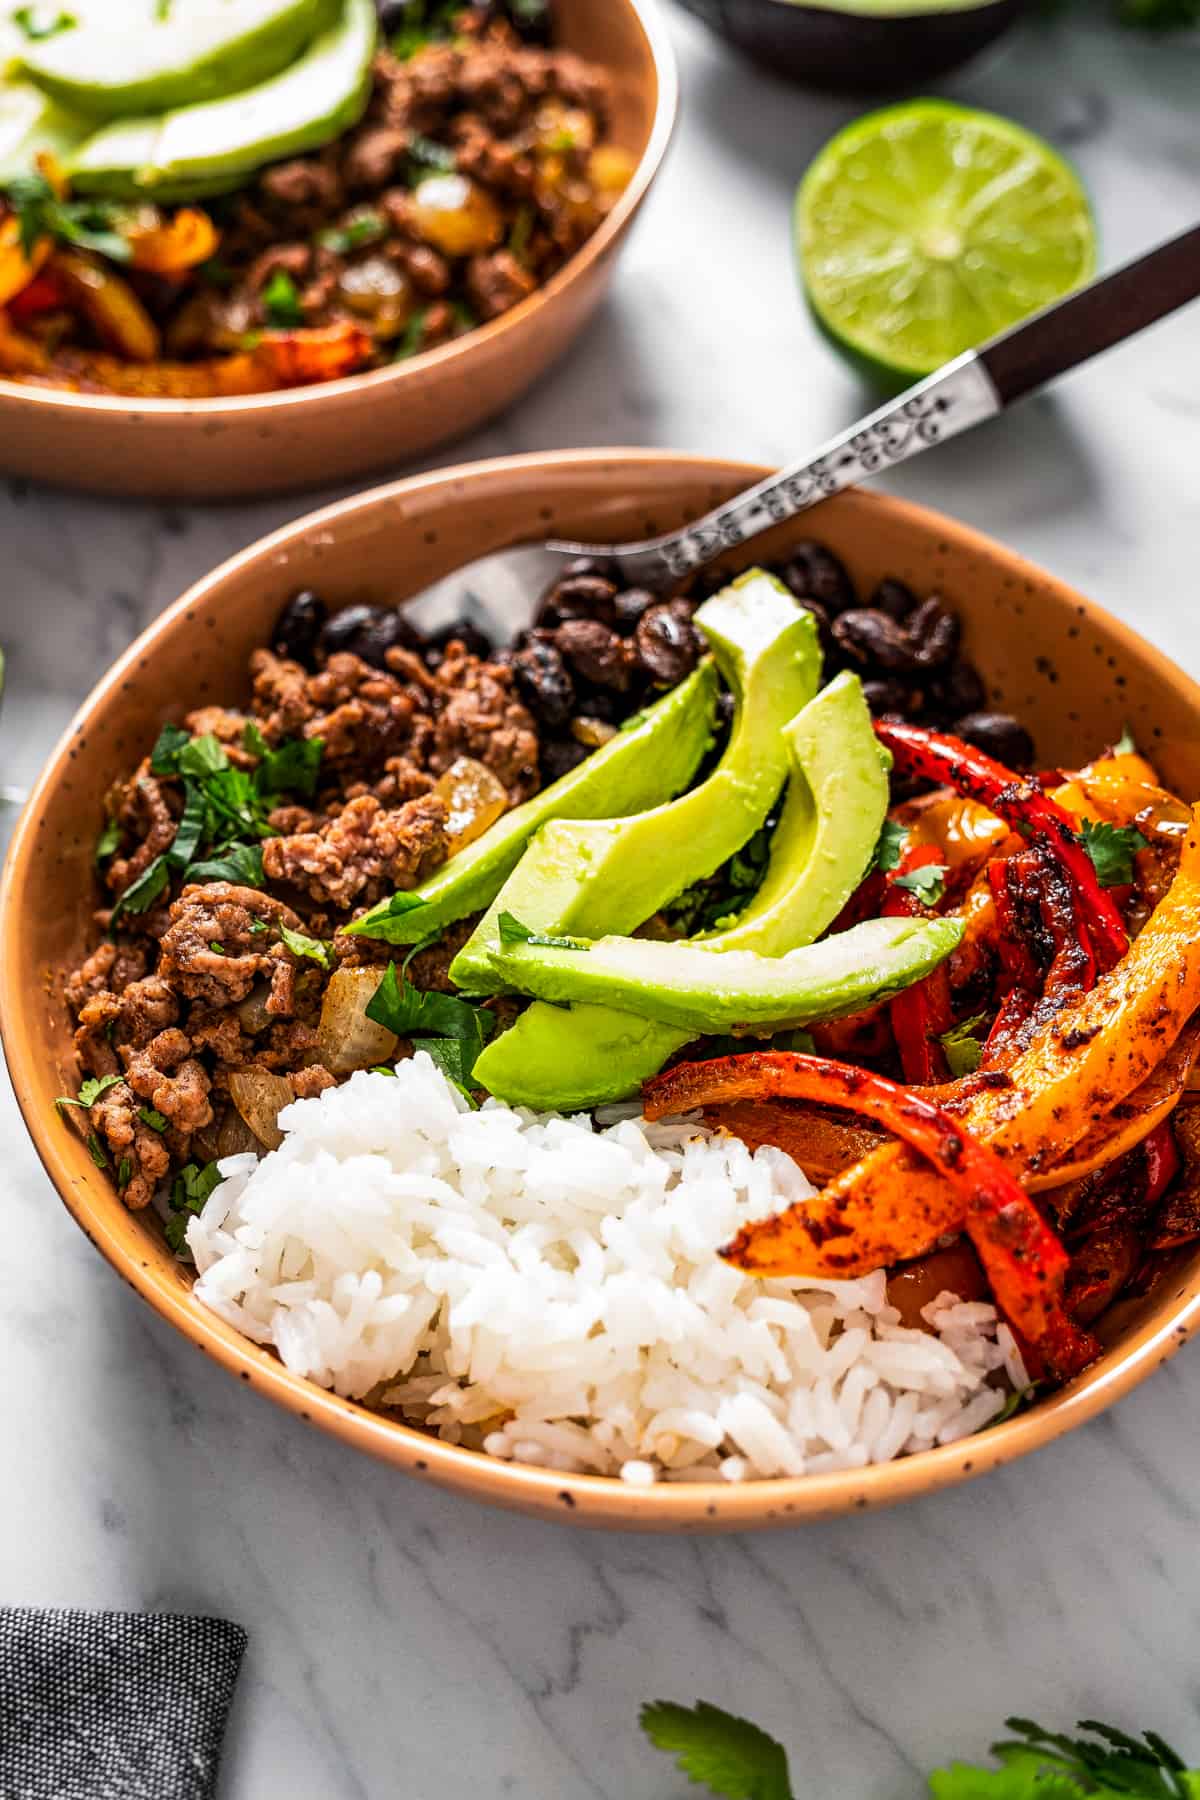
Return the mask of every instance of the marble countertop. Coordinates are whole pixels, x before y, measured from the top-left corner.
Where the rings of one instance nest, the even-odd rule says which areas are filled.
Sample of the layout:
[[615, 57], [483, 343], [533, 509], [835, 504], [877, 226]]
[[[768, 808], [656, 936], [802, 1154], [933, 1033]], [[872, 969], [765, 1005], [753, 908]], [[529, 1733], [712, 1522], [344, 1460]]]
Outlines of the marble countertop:
[[[752, 1715], [787, 1741], [801, 1792], [854, 1800], [916, 1800], [920, 1771], [953, 1754], [979, 1753], [1013, 1710], [1064, 1723], [1088, 1714], [1155, 1726], [1200, 1755], [1197, 1690], [1200, 1356], [1188, 1352], [1105, 1417], [1020, 1467], [903, 1510], [756, 1538], [695, 1540], [586, 1535], [485, 1511], [352, 1456], [219, 1373], [117, 1281], [59, 1207], [2, 1083], [0, 1200], [8, 1228], [0, 1270], [0, 1428], [8, 1472], [0, 1488], [0, 1601], [216, 1612], [242, 1621], [251, 1637], [222, 1779], [225, 1800], [520, 1797], [530, 1800], [663, 1800], [686, 1785], [638, 1741], [636, 1709], [646, 1697], [709, 1698]], [[718, 55], [700, 26], [671, 10], [684, 90], [680, 136], [605, 310], [568, 362], [505, 420], [440, 461], [559, 445], [642, 443], [785, 460], [853, 420], [864, 396], [816, 335], [794, 293], [787, 211], [795, 178], [848, 108], [787, 89]], [[1174, 319], [1012, 416], [901, 472], [894, 485], [1002, 537], [1106, 604], [1200, 674], [1196, 571], [1200, 556], [1200, 313]], [[186, 584], [263, 532], [307, 509], [306, 498], [207, 510], [116, 504], [11, 485], [0, 497], [0, 640], [10, 653], [0, 757], [5, 782], [30, 778], [80, 698], [118, 651]], [[1017, 116], [1071, 150], [1094, 192], [1110, 262], [1194, 220], [1200, 184], [1195, 112], [1200, 42], [1154, 43], [1099, 26], [1057, 26], [1018, 35], [946, 91]]]

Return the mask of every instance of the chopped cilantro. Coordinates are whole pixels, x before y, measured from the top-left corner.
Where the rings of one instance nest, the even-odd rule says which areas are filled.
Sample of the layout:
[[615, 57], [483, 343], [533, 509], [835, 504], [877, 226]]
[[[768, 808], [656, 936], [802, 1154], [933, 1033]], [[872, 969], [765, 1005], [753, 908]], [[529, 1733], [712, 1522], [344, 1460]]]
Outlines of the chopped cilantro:
[[141, 914], [147, 911], [162, 895], [169, 885], [170, 871], [166, 855], [156, 856], [139, 877], [126, 888], [116, 901], [111, 914], [110, 927], [115, 924], [119, 916], [125, 913]]
[[292, 792], [310, 799], [315, 791], [321, 766], [324, 744], [320, 737], [286, 739], [274, 750], [268, 745], [258, 725], [250, 720], [243, 731], [243, 747], [260, 759], [255, 775], [255, 784], [262, 795], [275, 795], [282, 792]]
[[256, 936], [265, 934], [270, 931], [270, 925], [263, 919], [257, 916], [252, 918], [249, 929], [251, 934]]
[[387, 1065], [373, 1065], [369, 1072], [391, 1077], [396, 1077], [396, 1069]]
[[229, 768], [229, 759], [226, 751], [214, 734], [191, 737], [178, 750], [175, 761], [176, 772], [182, 776], [191, 776], [200, 780]]
[[510, 254], [519, 261], [524, 261], [527, 252], [535, 221], [535, 215], [532, 207], [526, 203], [518, 208], [509, 236], [508, 247]]
[[224, 946], [218, 940], [212, 940], [209, 944], [210, 951], [215, 954], [223, 957], [226, 953]]
[[296, 956], [313, 960], [325, 971], [331, 967], [331, 947], [329, 943], [290, 929], [287, 925], [281, 922], [279, 926], [280, 937], [287, 948]]
[[45, 5], [27, 4], [14, 10], [10, 16], [27, 38], [33, 41], [42, 41], [76, 27], [79, 20], [72, 14], [65, 11], [55, 11]]
[[228, 881], [241, 886], [261, 888], [265, 885], [261, 845], [233, 845], [222, 846], [213, 858], [192, 864], [187, 871], [188, 879], [195, 882]]
[[86, 1139], [86, 1145], [93, 1163], [98, 1169], [105, 1170], [109, 1167], [108, 1157], [106, 1151], [99, 1138], [95, 1132], [89, 1132]]
[[118, 262], [130, 262], [133, 250], [121, 228], [128, 216], [128, 209], [100, 200], [62, 201], [45, 177], [39, 174], [13, 176], [3, 184], [3, 193], [19, 225], [19, 243], [25, 255], [29, 256], [39, 240], [45, 238], [91, 250]]
[[121, 828], [116, 819], [109, 819], [105, 825], [96, 843], [94, 857], [97, 864], [102, 863], [113, 855], [118, 847], [122, 836]]
[[938, 1036], [937, 1040], [943, 1048], [951, 1075], [956, 1078], [975, 1072], [980, 1064], [983, 1046], [976, 1033], [985, 1022], [986, 1015], [980, 1013], [964, 1020]]
[[431, 171], [443, 173], [453, 173], [457, 167], [457, 159], [454, 150], [420, 134], [414, 134], [409, 141], [406, 153], [413, 172], [411, 178], [415, 181]]
[[200, 1213], [212, 1192], [222, 1179], [216, 1162], [201, 1165], [190, 1162], [179, 1171], [173, 1181], [169, 1200], [170, 1214], [165, 1223], [165, 1234], [169, 1246], [178, 1256], [186, 1251], [186, 1231], [189, 1218]]
[[304, 320], [300, 300], [300, 293], [295, 281], [284, 269], [275, 269], [262, 289], [260, 299], [268, 326], [273, 329], [289, 330], [300, 326]]
[[895, 877], [894, 885], [913, 893], [922, 904], [932, 907], [943, 897], [945, 890], [945, 877], [948, 871], [948, 865], [929, 864]]
[[138, 1109], [138, 1118], [151, 1129], [161, 1134], [166, 1131], [168, 1122], [165, 1116], [158, 1110], [148, 1107], [142, 1107]]
[[128, 1186], [133, 1174], [133, 1161], [128, 1157], [122, 1157], [118, 1165], [116, 1175], [116, 1181], [119, 1192]]
[[366, 1016], [397, 1035], [421, 1042], [419, 1047], [430, 1050], [430, 1040], [451, 1040], [462, 1046], [462, 1053], [451, 1078], [465, 1085], [469, 1081], [476, 1059], [493, 1032], [495, 1025], [494, 1015], [455, 996], [417, 989], [390, 963], [366, 1010]]
[[422, 348], [429, 308], [419, 308], [409, 319], [396, 341], [392, 355], [393, 361], [402, 361], [418, 354]]
[[120, 1082], [124, 1077], [119, 1074], [110, 1074], [102, 1077], [87, 1077], [81, 1085], [77, 1097], [61, 1096], [57, 1097], [54, 1104], [60, 1111], [69, 1106], [89, 1110], [96, 1100], [112, 1087]]
[[1082, 827], [1084, 845], [1093, 864], [1100, 885], [1105, 888], [1130, 884], [1134, 879], [1133, 855], [1148, 847], [1148, 841], [1136, 827], [1117, 827], [1107, 823], [1083, 819]]
[[475, 1060], [469, 1046], [458, 1038], [414, 1038], [412, 1042], [414, 1051], [425, 1051], [474, 1108], [476, 1103], [469, 1089], [469, 1083]]
[[167, 722], [161, 729], [151, 754], [150, 765], [152, 774], [163, 776], [178, 773], [178, 754], [191, 740], [191, 733], [182, 727]]
[[663, 909], [663, 916], [671, 927], [685, 936], [701, 931], [726, 928], [743, 911], [761, 884], [767, 867], [775, 821], [772, 817], [743, 847], [709, 878], [690, 887]]
[[867, 873], [875, 871], [886, 873], [898, 866], [907, 832], [906, 827], [890, 818], [885, 818]]
[[360, 208], [339, 227], [330, 227], [318, 232], [316, 239], [318, 246], [337, 254], [344, 255], [379, 241], [387, 234], [387, 224], [382, 215], [372, 209]]
[[505, 911], [499, 915], [498, 926], [500, 939], [503, 944], [526, 943], [534, 946], [558, 948], [576, 951], [586, 951], [590, 949], [589, 941], [581, 938], [565, 935], [556, 935], [537, 931], [525, 925], [509, 912]]

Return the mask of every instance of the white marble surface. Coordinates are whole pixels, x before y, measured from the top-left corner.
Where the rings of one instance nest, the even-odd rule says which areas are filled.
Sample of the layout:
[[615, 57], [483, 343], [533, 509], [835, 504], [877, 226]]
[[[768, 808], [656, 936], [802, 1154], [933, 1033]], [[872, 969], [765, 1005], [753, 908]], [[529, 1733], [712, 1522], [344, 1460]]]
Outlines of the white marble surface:
[[[222, 1781], [227, 1800], [521, 1797], [525, 1800], [664, 1800], [685, 1785], [637, 1741], [636, 1707], [646, 1696], [708, 1697], [751, 1713], [788, 1740], [801, 1792], [850, 1800], [908, 1800], [936, 1758], [981, 1750], [1007, 1711], [1152, 1723], [1200, 1753], [1194, 1654], [1200, 1618], [1196, 1552], [1200, 1358], [1189, 1352], [1105, 1418], [1020, 1468], [906, 1510], [757, 1539], [692, 1541], [586, 1536], [478, 1510], [347, 1454], [218, 1373], [116, 1281], [61, 1210], [33, 1156], [6, 1085], [0, 1096], [0, 1199], [7, 1227], [0, 1265], [0, 1601], [215, 1611], [243, 1621], [252, 1638]], [[566, 367], [462, 456], [566, 444], [648, 443], [783, 459], [853, 419], [862, 397], [813, 332], [796, 298], [789, 258], [788, 205], [794, 178], [846, 108], [800, 95], [718, 58], [699, 26], [673, 14], [685, 99], [680, 137], [608, 307]], [[902, 488], [1002, 536], [1123, 614], [1194, 670], [1200, 669], [1195, 568], [1200, 560], [1200, 313], [1193, 311], [1071, 380], [1057, 394], [902, 474]], [[202, 512], [120, 505], [14, 487], [0, 498], [0, 639], [10, 650], [10, 689], [0, 727], [0, 770], [7, 782], [31, 775], [71, 710], [118, 649], [193, 577], [309, 503], [298, 499]], [[1200, 203], [1199, 44], [1152, 45], [1112, 30], [1062, 27], [1020, 36], [948, 91], [1014, 114], [1072, 148], [1094, 192], [1112, 261], [1191, 221]]]

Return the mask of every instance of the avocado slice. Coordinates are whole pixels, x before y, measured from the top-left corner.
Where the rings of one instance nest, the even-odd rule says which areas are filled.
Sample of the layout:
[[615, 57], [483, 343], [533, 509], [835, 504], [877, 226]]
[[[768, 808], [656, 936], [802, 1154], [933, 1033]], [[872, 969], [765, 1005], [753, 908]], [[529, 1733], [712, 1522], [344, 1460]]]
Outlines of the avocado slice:
[[319, 147], [349, 128], [362, 115], [369, 93], [377, 30], [373, 0], [346, 0], [340, 18], [315, 38], [303, 55], [281, 74], [226, 98], [183, 107], [152, 117], [121, 119], [93, 134], [70, 161], [67, 171], [77, 191], [121, 198], [174, 199], [182, 190], [190, 199], [227, 191], [267, 163]]
[[553, 818], [577, 819], [639, 813], [687, 788], [712, 740], [718, 685], [714, 663], [707, 657], [686, 679], [575, 768], [522, 805], [503, 815], [486, 833], [451, 858], [418, 888], [382, 902], [346, 928], [346, 932], [396, 944], [416, 943], [444, 930], [446, 926], [489, 905], [521, 858], [532, 835]]
[[[847, 672], [840, 674], [783, 729], [792, 764], [785, 803], [773, 837], [767, 872], [757, 892], [732, 927], [692, 940], [711, 953], [743, 948], [776, 957], [818, 938], [836, 918], [869, 865], [888, 806], [887, 756], [877, 741], [859, 677]], [[632, 1095], [696, 1034], [677, 1026], [623, 1013], [611, 1006], [578, 1005], [565, 1012], [532, 1006], [488, 1046], [477, 1072], [484, 1085], [509, 1103], [572, 1110]]]
[[[491, 957], [506, 982], [546, 1002], [594, 1002], [640, 1013], [697, 1034], [794, 1027], [846, 1015], [882, 1001], [928, 975], [960, 943], [966, 923], [958, 918], [912, 919], [872, 919], [837, 935], [772, 958], [751, 950], [729, 950], [716, 954], [696, 943], [658, 941], [613, 935], [594, 940], [577, 939], [578, 949], [527, 940], [502, 943]], [[476, 1064], [478, 1078], [486, 1083], [484, 1071]]]
[[194, 0], [172, 0], [166, 7], [157, 0], [73, 0], [68, 14], [76, 23], [23, 46], [16, 61], [22, 73], [64, 107], [101, 120], [154, 113], [219, 98], [259, 84], [285, 70], [320, 31], [336, 20], [339, 0], [210, 0], [198, 6]]
[[671, 803], [628, 818], [553, 822], [543, 828], [450, 968], [451, 979], [478, 994], [502, 991], [504, 984], [491, 952], [499, 947], [499, 915], [506, 910], [531, 926], [592, 936], [634, 929], [687, 886], [711, 873], [758, 830], [777, 798], [787, 774], [787, 751], [781, 727], [815, 692], [821, 669], [814, 619], [774, 577], [753, 569], [704, 604], [694, 615], [738, 704], [734, 724], [718, 768], [698, 787]]
[[88, 123], [69, 113], [30, 84], [19, 82], [0, 83], [0, 184], [33, 173], [38, 152], [48, 152], [61, 162], [67, 161], [90, 130]]

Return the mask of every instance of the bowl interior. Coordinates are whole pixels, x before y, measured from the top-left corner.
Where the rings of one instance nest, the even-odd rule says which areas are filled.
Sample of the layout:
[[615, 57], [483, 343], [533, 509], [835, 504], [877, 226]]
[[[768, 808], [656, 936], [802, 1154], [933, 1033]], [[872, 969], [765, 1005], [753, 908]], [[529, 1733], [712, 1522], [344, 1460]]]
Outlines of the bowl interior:
[[[1150, 1370], [1190, 1329], [1200, 1302], [1200, 1255], [1185, 1255], [1153, 1294], [1108, 1317], [1105, 1359], [1062, 1392], [982, 1437], [875, 1469], [799, 1480], [630, 1489], [617, 1481], [517, 1468], [441, 1443], [308, 1385], [191, 1301], [187, 1276], [153, 1224], [127, 1211], [52, 1102], [78, 1081], [60, 980], [79, 957], [94, 902], [92, 856], [107, 788], [145, 753], [163, 721], [207, 702], [245, 697], [247, 654], [268, 638], [279, 608], [298, 587], [314, 587], [332, 603], [397, 601], [486, 550], [552, 533], [598, 540], [649, 535], [699, 515], [765, 472], [742, 465], [649, 452], [565, 453], [444, 471], [378, 490], [313, 515], [232, 560], [169, 609], [100, 683], [51, 759], [18, 825], [0, 893], [0, 1022], [16, 1094], [46, 1169], [80, 1225], [124, 1277], [194, 1342], [295, 1411], [408, 1469], [489, 1500], [591, 1524], [673, 1529], [737, 1528], [888, 1502], [963, 1478], [1035, 1447], [1089, 1416]], [[1078, 762], [1129, 726], [1172, 787], [1190, 799], [1200, 793], [1200, 689], [1133, 633], [1015, 554], [936, 514], [896, 501], [855, 491], [821, 505], [801, 526], [779, 527], [755, 547], [765, 561], [800, 536], [820, 537], [844, 559], [863, 592], [888, 574], [945, 597], [964, 620], [965, 649], [981, 668], [995, 704], [1019, 714], [1033, 732], [1043, 764]]]

